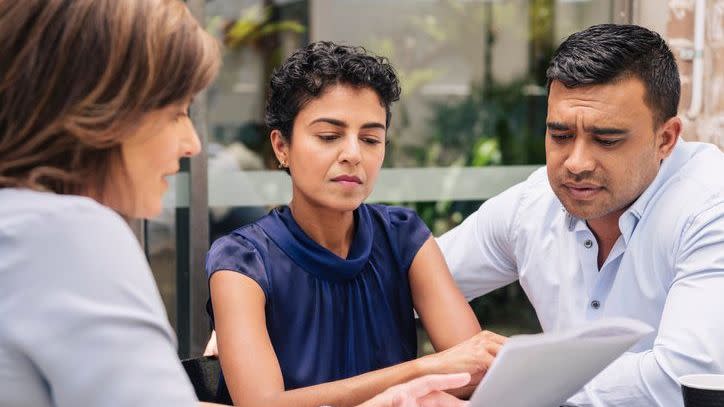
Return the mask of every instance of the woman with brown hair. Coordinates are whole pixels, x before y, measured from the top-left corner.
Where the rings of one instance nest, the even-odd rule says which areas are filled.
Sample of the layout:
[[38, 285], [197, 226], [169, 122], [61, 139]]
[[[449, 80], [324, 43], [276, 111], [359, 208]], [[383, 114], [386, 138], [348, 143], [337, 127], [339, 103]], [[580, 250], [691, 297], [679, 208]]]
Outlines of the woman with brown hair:
[[123, 218], [149, 218], [161, 211], [161, 198], [167, 187], [166, 177], [177, 172], [180, 158], [197, 154], [201, 145], [188, 115], [191, 98], [211, 83], [219, 67], [219, 49], [215, 40], [202, 29], [181, 1], [171, 0], [0, 0], [0, 321], [0, 406], [179, 406], [196, 404], [196, 398], [176, 354], [175, 339], [145, 257]]

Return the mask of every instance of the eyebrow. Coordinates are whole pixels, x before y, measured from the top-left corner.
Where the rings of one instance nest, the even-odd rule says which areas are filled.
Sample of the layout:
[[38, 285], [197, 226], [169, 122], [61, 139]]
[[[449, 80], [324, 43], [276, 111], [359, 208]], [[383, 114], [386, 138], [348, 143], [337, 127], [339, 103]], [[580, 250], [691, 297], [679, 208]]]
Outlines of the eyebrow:
[[[310, 126], [317, 123], [327, 123], [337, 127], [346, 128], [348, 127], [347, 123], [338, 119], [326, 118], [318, 118], [309, 123], [309, 127]], [[369, 122], [362, 125], [360, 129], [367, 129], [378, 128], [386, 131], [386, 127], [384, 124], [376, 122]]]
[[[612, 127], [602, 127], [592, 126], [585, 128], [586, 131], [596, 135], [628, 135], [629, 131], [625, 129]], [[547, 122], [546, 125], [549, 130], [562, 131], [570, 131], [571, 127], [563, 123], [557, 122]]]
[[607, 127], [596, 127], [594, 126], [587, 130], [594, 135], [628, 135], [628, 131], [626, 129]]
[[564, 131], [566, 131], [570, 130], [570, 127], [562, 123], [558, 122], [547, 122], [546, 125], [549, 130]]

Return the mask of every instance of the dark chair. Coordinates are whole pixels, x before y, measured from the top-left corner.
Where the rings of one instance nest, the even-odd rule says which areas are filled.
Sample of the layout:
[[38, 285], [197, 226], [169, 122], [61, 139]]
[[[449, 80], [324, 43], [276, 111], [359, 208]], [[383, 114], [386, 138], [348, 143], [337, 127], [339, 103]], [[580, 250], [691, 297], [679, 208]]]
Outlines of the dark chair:
[[233, 405], [230, 395], [224, 383], [221, 379], [221, 370], [219, 362], [216, 357], [205, 357], [182, 360], [182, 364], [193, 386], [199, 401], [228, 405]]

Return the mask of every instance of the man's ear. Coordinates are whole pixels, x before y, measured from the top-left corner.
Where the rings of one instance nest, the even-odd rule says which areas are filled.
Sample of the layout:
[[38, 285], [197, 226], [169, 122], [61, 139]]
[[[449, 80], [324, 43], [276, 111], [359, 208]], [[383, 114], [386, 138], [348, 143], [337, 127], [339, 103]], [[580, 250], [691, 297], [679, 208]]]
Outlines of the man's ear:
[[660, 160], [667, 158], [670, 154], [679, 138], [682, 128], [682, 123], [680, 118], [675, 116], [669, 119], [661, 125], [657, 131], [656, 138], [656, 145]]

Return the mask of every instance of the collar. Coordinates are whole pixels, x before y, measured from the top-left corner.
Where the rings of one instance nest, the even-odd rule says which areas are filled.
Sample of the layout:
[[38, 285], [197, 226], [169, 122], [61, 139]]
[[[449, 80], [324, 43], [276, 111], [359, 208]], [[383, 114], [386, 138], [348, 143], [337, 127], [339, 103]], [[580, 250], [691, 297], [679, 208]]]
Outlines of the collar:
[[333, 281], [342, 281], [354, 279], [368, 262], [372, 246], [372, 221], [367, 207], [363, 204], [354, 211], [355, 233], [347, 259], [341, 258], [311, 239], [295, 221], [289, 208], [285, 206], [274, 209], [269, 215], [260, 220], [258, 224], [277, 245], [288, 256], [305, 271], [322, 279]]

